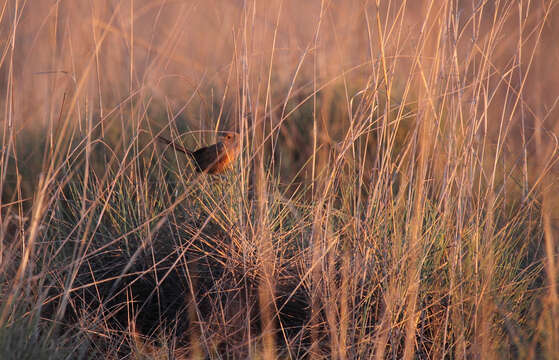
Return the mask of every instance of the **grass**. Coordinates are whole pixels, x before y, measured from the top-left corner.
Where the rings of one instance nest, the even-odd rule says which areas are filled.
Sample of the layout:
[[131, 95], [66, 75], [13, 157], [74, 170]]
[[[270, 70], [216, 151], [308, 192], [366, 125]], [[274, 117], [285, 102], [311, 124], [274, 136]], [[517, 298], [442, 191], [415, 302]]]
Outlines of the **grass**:
[[[0, 359], [179, 359], [183, 358], [334, 359], [499, 359], [503, 358], [554, 359], [559, 353], [559, 302], [557, 292], [557, 110], [556, 51], [556, 1], [463, 3], [448, 1], [390, 2], [185, 2], [138, 0], [51, 3], [10, 0], [0, 10], [1, 49], [0, 66], [1, 143], [0, 164]], [[242, 135], [242, 152], [234, 167], [219, 176], [198, 175], [186, 157], [154, 142], [158, 134], [180, 139], [188, 149], [214, 142], [216, 130], [236, 130]]]

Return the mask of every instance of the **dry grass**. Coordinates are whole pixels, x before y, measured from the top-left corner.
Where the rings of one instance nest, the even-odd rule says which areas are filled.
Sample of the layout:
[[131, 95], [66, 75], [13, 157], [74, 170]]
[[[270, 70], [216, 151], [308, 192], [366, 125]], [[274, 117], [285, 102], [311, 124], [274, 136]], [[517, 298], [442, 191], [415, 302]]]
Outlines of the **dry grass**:
[[[558, 15], [555, 1], [458, 2], [454, 1], [216, 1], [33, 1], [9, 0], [0, 5], [0, 96], [1, 114], [0, 195], [0, 359], [122, 359], [220, 358], [447, 359], [556, 358], [559, 353], [559, 312], [557, 264], [558, 173], [557, 108]], [[243, 151], [237, 165], [223, 176], [197, 175], [184, 157], [153, 142], [157, 135], [178, 136], [191, 148], [213, 142], [215, 129], [241, 132]]]

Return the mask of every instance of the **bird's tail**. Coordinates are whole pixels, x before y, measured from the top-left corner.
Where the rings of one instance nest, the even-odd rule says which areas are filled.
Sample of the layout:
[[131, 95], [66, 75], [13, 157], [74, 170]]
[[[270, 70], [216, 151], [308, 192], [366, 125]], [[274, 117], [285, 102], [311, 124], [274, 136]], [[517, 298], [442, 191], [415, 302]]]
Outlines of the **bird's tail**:
[[166, 138], [161, 136], [157, 136], [157, 139], [162, 142], [173, 147], [176, 150], [185, 154], [189, 156], [192, 156], [193, 154], [192, 152], [184, 148], [175, 142], [172, 141]]

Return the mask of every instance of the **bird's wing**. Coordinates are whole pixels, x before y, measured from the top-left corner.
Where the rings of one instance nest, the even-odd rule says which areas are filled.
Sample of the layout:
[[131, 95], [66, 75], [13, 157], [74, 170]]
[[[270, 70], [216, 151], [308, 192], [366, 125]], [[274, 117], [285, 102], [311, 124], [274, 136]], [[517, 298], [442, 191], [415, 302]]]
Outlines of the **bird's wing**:
[[207, 171], [218, 163], [223, 155], [225, 150], [224, 143], [219, 142], [210, 146], [199, 149], [192, 154], [201, 172], [202, 171]]

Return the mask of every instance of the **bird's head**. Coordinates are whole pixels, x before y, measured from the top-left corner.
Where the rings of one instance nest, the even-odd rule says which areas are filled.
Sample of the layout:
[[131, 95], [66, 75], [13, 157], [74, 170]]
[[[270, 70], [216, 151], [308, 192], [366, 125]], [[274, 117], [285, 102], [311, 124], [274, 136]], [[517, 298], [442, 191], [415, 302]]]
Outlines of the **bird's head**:
[[239, 134], [238, 134], [234, 132], [227, 132], [220, 135], [219, 140], [228, 145], [232, 145], [237, 143], [238, 142]]

